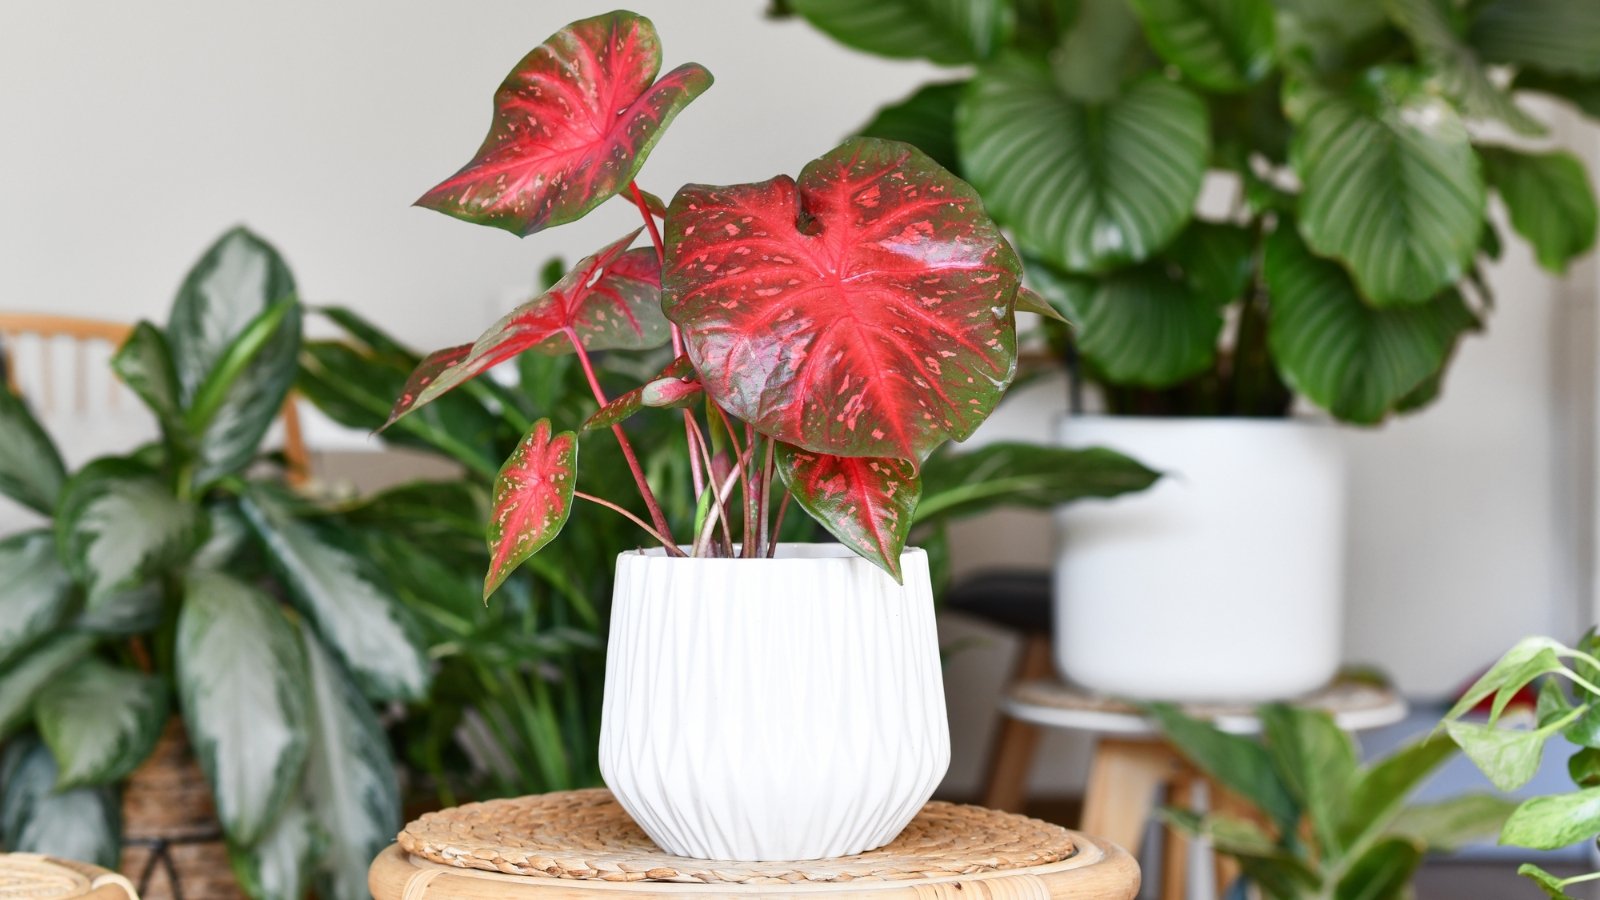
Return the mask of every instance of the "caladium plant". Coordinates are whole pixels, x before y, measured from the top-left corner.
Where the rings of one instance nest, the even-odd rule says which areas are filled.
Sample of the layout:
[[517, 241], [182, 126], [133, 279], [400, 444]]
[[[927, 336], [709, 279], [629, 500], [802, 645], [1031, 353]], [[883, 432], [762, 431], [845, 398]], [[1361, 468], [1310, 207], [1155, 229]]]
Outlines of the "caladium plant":
[[[684, 186], [665, 208], [633, 180], [668, 122], [712, 83], [704, 67], [686, 63], [659, 79], [660, 43], [649, 19], [621, 10], [570, 24], [525, 57], [500, 86], [490, 134], [467, 167], [426, 193], [419, 204], [462, 219], [526, 234], [578, 218], [618, 194], [636, 204], [644, 225], [590, 256], [547, 291], [505, 316], [472, 345], [444, 349], [422, 360], [392, 411], [390, 424], [502, 362], [524, 352], [576, 354], [600, 410], [580, 430], [610, 428], [631, 466], [645, 514], [577, 489], [578, 430], [561, 431], [548, 418], [535, 422], [498, 479], [489, 533], [493, 565], [484, 585], [487, 597], [511, 569], [548, 543], [566, 522], [575, 499], [594, 501], [632, 519], [671, 554], [771, 556], [785, 509], [794, 501], [850, 548], [895, 576], [920, 493], [921, 466], [942, 443], [967, 438], [996, 406], [1016, 371], [1015, 310], [1049, 308], [1020, 287], [1021, 262], [971, 187], [908, 143], [856, 137], [814, 160], [798, 174], [752, 184]], [[625, 419], [650, 408], [680, 408], [698, 512], [693, 535], [676, 536], [622, 429]], [[595, 377], [592, 352], [650, 349], [671, 343], [674, 361], [648, 382], [612, 400]], [[651, 246], [629, 249], [647, 231]]]

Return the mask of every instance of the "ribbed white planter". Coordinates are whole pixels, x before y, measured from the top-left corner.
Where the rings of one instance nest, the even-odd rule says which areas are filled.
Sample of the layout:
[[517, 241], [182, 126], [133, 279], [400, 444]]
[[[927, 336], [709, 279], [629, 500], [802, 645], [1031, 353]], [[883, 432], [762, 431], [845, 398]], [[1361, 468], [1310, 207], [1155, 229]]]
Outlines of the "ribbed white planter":
[[1139, 699], [1254, 702], [1288, 698], [1323, 686], [1336, 672], [1341, 656], [1345, 488], [1343, 458], [1333, 426], [1291, 419], [1195, 419], [1080, 416], [1066, 419], [1059, 435], [1066, 446], [1107, 446], [1165, 473], [1154, 489], [1106, 501], [1074, 503], [1057, 512], [1061, 548], [1055, 569], [1057, 666], [1067, 679], [1104, 694]]
[[623, 807], [663, 850], [686, 857], [751, 861], [825, 858], [854, 854], [886, 844], [899, 834], [930, 796], [948, 768], [950, 747], [927, 555], [913, 548], [902, 555], [903, 586], [838, 544], [782, 545], [773, 560], [667, 558], [660, 549], [625, 553], [618, 558], [611, 622], [600, 746], [601, 773]]

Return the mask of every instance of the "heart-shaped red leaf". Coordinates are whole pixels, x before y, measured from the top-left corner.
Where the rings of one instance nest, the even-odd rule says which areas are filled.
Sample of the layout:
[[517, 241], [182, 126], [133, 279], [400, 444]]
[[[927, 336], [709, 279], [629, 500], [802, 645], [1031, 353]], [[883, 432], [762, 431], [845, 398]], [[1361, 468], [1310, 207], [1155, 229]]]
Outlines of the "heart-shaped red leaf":
[[550, 419], [540, 419], [526, 434], [501, 469], [495, 482], [492, 513], [487, 532], [491, 563], [485, 582], [484, 597], [488, 597], [518, 565], [548, 544], [562, 529], [570, 513], [576, 481], [577, 436], [571, 431], [552, 435]]
[[667, 343], [671, 330], [660, 309], [659, 263], [652, 249], [626, 250], [643, 229], [637, 229], [582, 262], [542, 295], [510, 312], [471, 344], [439, 351], [425, 358], [410, 377], [384, 428], [406, 414], [526, 349], [549, 354], [571, 353], [574, 336], [587, 349], [646, 349]]
[[681, 65], [656, 82], [662, 55], [652, 22], [632, 12], [618, 11], [569, 24], [521, 60], [497, 90], [492, 128], [471, 163], [418, 199], [417, 204], [468, 221], [498, 227], [524, 236], [554, 225], [575, 221], [624, 188], [633, 178], [670, 120], [713, 82], [710, 73], [698, 64]]
[[783, 442], [823, 453], [921, 460], [947, 438], [964, 439], [991, 412], [1015, 372], [1015, 334], [1012, 311], [1021, 265], [971, 188], [908, 144], [857, 137], [805, 167], [797, 182], [784, 175], [763, 183], [722, 187], [691, 185], [680, 191], [668, 209], [663, 307], [683, 333], [686, 349], [710, 396], [726, 410]]
[[686, 356], [680, 356], [670, 363], [647, 383], [614, 398], [584, 422], [581, 431], [586, 432], [619, 424], [646, 407], [681, 407], [690, 405], [703, 391]]
[[779, 443], [775, 458], [778, 473], [795, 500], [845, 546], [888, 571], [897, 581], [901, 580], [900, 560], [921, 491], [920, 478], [911, 462], [893, 457], [847, 457], [817, 453]]

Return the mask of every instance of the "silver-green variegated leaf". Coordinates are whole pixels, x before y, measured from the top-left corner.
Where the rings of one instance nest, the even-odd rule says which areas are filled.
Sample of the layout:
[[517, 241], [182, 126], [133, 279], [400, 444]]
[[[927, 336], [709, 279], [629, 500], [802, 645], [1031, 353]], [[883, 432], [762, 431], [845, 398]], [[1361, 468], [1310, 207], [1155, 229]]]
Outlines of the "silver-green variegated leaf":
[[1482, 235], [1485, 192], [1480, 166], [1458, 114], [1449, 103], [1421, 86], [1409, 72], [1377, 69], [1362, 83], [1338, 93], [1302, 84], [1286, 90], [1286, 107], [1298, 127], [1291, 148], [1291, 161], [1304, 186], [1299, 205], [1299, 228], [1308, 243], [1318, 254], [1339, 259], [1350, 271], [1370, 304], [1381, 307], [1426, 303], [1467, 274]]
[[35, 701], [35, 721], [40, 734], [58, 762], [58, 789], [118, 782], [144, 761], [154, 747], [168, 716], [167, 690], [159, 678], [91, 658], [68, 668], [44, 687]]
[[257, 485], [240, 501], [243, 514], [283, 578], [296, 607], [312, 620], [323, 640], [353, 674], [369, 697], [388, 699], [414, 699], [424, 695], [431, 676], [425, 647], [415, 621], [375, 565], [342, 530], [297, 518], [287, 499], [264, 486]]
[[8, 851], [40, 854], [80, 861], [114, 869], [119, 861], [121, 838], [121, 805], [116, 791], [109, 787], [82, 787], [58, 793], [56, 765], [48, 749], [32, 734], [10, 741], [0, 762], [0, 783], [5, 787], [0, 796], [0, 841]]
[[90, 463], [71, 478], [63, 490], [56, 520], [56, 534], [59, 554], [74, 578], [85, 586], [90, 603], [138, 586], [167, 569], [182, 562], [202, 541], [204, 525], [195, 506], [179, 500], [155, 472], [128, 458], [104, 458]]
[[306, 662], [298, 638], [275, 601], [257, 588], [221, 573], [194, 572], [186, 579], [176, 641], [177, 689], [190, 739], [211, 786], [218, 813], [231, 842], [249, 846], [265, 835], [299, 781], [307, 752], [306, 731], [308, 723]]
[[1545, 130], [1542, 124], [1518, 107], [1509, 93], [1495, 84], [1476, 52], [1457, 32], [1451, 20], [1452, 11], [1441, 4], [1441, 0], [1384, 0], [1390, 17], [1409, 37], [1442, 90], [1457, 101], [1463, 113], [1470, 119], [1489, 119], [1501, 121], [1523, 135], [1541, 135]]
[[1094, 272], [1146, 259], [1167, 243], [1188, 221], [1202, 182], [1210, 151], [1208, 116], [1204, 103], [1188, 89], [1158, 76], [1147, 76], [1126, 85], [1120, 93], [1099, 103], [1082, 102], [1063, 93], [1047, 71], [1020, 59], [1008, 59], [982, 70], [972, 82], [957, 111], [957, 141], [966, 176], [979, 190], [991, 216], [1014, 231], [1024, 248], [1069, 271]]
[[1015, 24], [1013, 12], [1007, 0], [877, 0], [868, 4], [854, 0], [792, 0], [791, 7], [819, 29], [846, 45], [875, 54], [897, 58], [925, 58], [942, 64], [960, 64], [989, 59], [1005, 42]]
[[0, 493], [38, 512], [50, 515], [67, 474], [57, 450], [24, 401], [0, 380]]
[[30, 718], [36, 698], [46, 685], [89, 653], [95, 642], [92, 636], [80, 633], [66, 632], [44, 641], [0, 671], [0, 741], [11, 735]]
[[1514, 64], [1552, 74], [1592, 78], [1600, 77], [1600, 5], [1587, 0], [1491, 0], [1479, 6], [1469, 34], [1472, 43], [1489, 62]]
[[251, 900], [304, 900], [326, 837], [323, 827], [328, 823], [319, 823], [305, 804], [298, 797], [291, 797], [266, 832], [253, 844], [245, 846], [230, 841], [228, 847], [230, 863], [240, 887]]
[[327, 832], [329, 843], [319, 868], [318, 893], [324, 900], [365, 900], [368, 896], [366, 873], [371, 861], [390, 842], [402, 823], [396, 767], [386, 736], [369, 703], [315, 633], [302, 624], [300, 634], [307, 658], [311, 690], [310, 748], [305, 771], [305, 800], [315, 819]]
[[109, 635], [130, 635], [154, 630], [160, 623], [166, 596], [161, 583], [149, 583], [98, 598], [85, 606], [73, 623], [74, 627], [91, 633]]
[[169, 439], [175, 441], [188, 440], [184, 425], [184, 399], [167, 341], [161, 331], [149, 322], [139, 322], [112, 358], [111, 364], [120, 379], [143, 400], [147, 407], [156, 415]]
[[1596, 194], [1585, 165], [1570, 152], [1525, 153], [1507, 148], [1480, 148], [1488, 178], [1507, 206], [1513, 227], [1530, 243], [1540, 264], [1552, 272], [1563, 273], [1571, 261], [1589, 251], [1595, 244], [1597, 221]]
[[66, 616], [71, 601], [72, 581], [56, 557], [54, 536], [48, 531], [39, 530], [19, 533], [0, 541], [0, 615], [0, 667], [6, 666], [24, 650], [56, 628]]
[[1178, 68], [1188, 79], [1209, 90], [1224, 92], [1242, 90], [1262, 79], [1272, 69], [1274, 45], [1274, 12], [1272, 0], [1131, 0], [1152, 46], [1165, 60]]

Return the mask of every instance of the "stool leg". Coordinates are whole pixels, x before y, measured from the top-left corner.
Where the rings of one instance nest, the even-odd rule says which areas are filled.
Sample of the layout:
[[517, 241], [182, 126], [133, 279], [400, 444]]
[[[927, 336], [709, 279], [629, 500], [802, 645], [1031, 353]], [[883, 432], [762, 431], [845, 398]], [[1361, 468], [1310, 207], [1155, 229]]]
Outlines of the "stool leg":
[[1181, 760], [1164, 742], [1149, 740], [1132, 740], [1108, 737], [1101, 739], [1096, 749], [1086, 792], [1082, 831], [1106, 839], [1135, 854], [1155, 806], [1157, 793], [1174, 782], [1183, 772]]
[[[1026, 802], [1028, 778], [1042, 731], [1040, 727], [1002, 714], [995, 741], [992, 745], [982, 804], [989, 808], [1018, 813], [1023, 812]], [[1050, 676], [1052, 669], [1050, 637], [1043, 635], [1025, 636], [1012, 682], [1031, 680]]]

